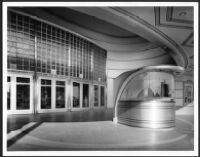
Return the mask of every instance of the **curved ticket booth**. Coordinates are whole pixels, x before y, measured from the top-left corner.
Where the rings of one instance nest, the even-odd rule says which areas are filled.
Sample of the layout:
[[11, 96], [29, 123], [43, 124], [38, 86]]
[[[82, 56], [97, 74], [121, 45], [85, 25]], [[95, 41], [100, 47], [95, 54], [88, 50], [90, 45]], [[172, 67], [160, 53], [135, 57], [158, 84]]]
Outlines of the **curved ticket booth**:
[[183, 72], [183, 68], [176, 66], [166, 66], [156, 66], [146, 67], [130, 75], [124, 82], [118, 94], [115, 107], [115, 114], [114, 121], [120, 123], [132, 126], [154, 128], [160, 128], [175, 127], [175, 102], [173, 98], [174, 96], [174, 76], [178, 71], [178, 73]]

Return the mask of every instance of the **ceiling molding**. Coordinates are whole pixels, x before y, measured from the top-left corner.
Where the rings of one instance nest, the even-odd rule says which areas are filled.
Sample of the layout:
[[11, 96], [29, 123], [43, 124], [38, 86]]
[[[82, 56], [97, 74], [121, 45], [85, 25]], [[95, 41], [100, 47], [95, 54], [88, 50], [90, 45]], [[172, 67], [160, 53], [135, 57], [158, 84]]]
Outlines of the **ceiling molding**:
[[[134, 35], [136, 34], [132, 35], [130, 34], [129, 36], [115, 35], [103, 32], [104, 31], [100, 31], [94, 28], [90, 28], [84, 25], [74, 21], [67, 19], [68, 22], [83, 28], [86, 29], [90, 30], [94, 32], [102, 34], [108, 36], [115, 38], [121, 38], [119, 39], [130, 38], [137, 38], [138, 36], [139, 35]], [[66, 21], [66, 18], [63, 17], [63, 14], [62, 16], [59, 14], [60, 15], [56, 14], [50, 10], [44, 9], [43, 10], [49, 14], [54, 15], [63, 20]]]
[[[187, 29], [192, 30], [193, 28], [193, 26], [180, 25], [174, 24], [176, 23], [187, 24], [194, 24], [189, 22], [191, 21], [177, 19], [173, 18], [173, 11], [172, 7], [168, 7], [167, 9], [168, 11], [166, 13], [166, 23], [162, 22], [161, 21], [161, 16], [160, 7], [154, 7], [155, 21], [155, 26], [170, 28]], [[175, 23], [171, 23], [174, 22], [175, 22]]]
[[[176, 54], [181, 55], [181, 56], [184, 61], [182, 61], [183, 65], [181, 66], [187, 67], [188, 63], [188, 60], [182, 48], [172, 39], [163, 32], [157, 28], [153, 25], [144, 20], [138, 16], [134, 15], [134, 14], [127, 11], [122, 8], [118, 7], [109, 7], [113, 10], [117, 11], [117, 12], [130, 18], [135, 21], [136, 21], [141, 24], [147, 28], [148, 28], [149, 31], [152, 31], [162, 38], [167, 41], [172, 45], [173, 45], [174, 48], [171, 48], [174, 50], [175, 48], [175, 51], [176, 53], [172, 55], [172, 59], [173, 57], [176, 61], [178, 65], [180, 60], [181, 61], [179, 57], [176, 56], [178, 55]], [[158, 18], [157, 14], [155, 14], [156, 18], [159, 19], [160, 17]], [[158, 9], [157, 7], [154, 7], [155, 10], [154, 11]]]
[[112, 59], [108, 59], [108, 61], [115, 62], [128, 62], [141, 61], [153, 59], [155, 59], [159, 57], [162, 57], [168, 55], [168, 53], [166, 52], [162, 54], [161, 54], [151, 57], [142, 58], [138, 59], [130, 59], [132, 60], [128, 59], [126, 60]]
[[182, 44], [184, 46], [190, 47], [194, 47], [194, 41], [193, 36], [194, 38], [194, 33], [192, 32], [185, 40]]
[[188, 24], [193, 24], [193, 21], [191, 20], [186, 20], [175, 18], [173, 16], [174, 11], [174, 7], [167, 7], [166, 17], [166, 21], [179, 23]]

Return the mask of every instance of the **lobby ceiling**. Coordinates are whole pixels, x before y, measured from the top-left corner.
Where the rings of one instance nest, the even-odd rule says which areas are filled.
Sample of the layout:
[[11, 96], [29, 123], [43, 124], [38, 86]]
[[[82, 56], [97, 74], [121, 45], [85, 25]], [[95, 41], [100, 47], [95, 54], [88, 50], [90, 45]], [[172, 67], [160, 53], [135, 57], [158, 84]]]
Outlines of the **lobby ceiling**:
[[79, 26], [96, 32], [106, 35], [118, 38], [127, 38], [136, 37], [137, 35], [125, 29], [113, 24], [103, 20], [96, 18], [95, 16], [86, 14], [73, 10], [73, 6], [72, 8], [62, 7], [56, 7], [52, 8], [48, 7], [42, 7], [40, 9], [56, 16], [63, 20], [64, 20]]
[[[165, 50], [168, 48], [173, 51], [177, 51], [174, 56], [179, 55], [175, 58], [183, 58], [176, 61], [180, 65], [184, 65], [188, 75], [193, 75], [194, 67], [194, 41], [193, 37], [194, 33], [193, 28], [193, 7], [69, 7], [42, 7], [36, 8], [30, 7], [25, 9], [26, 11], [37, 16], [41, 15], [47, 13], [49, 19], [56, 17], [62, 21], [66, 21], [70, 23], [64, 25], [68, 27], [68, 26], [76, 31], [79, 30], [73, 26], [84, 28], [84, 30], [77, 32], [105, 46], [112, 47], [111, 45], [116, 46], [110, 51], [122, 51], [123, 48], [126, 51], [137, 51], [137, 47], [141, 44], [145, 45], [149, 45], [149, 43], [152, 43], [148, 49], [151, 48], [160, 47]], [[140, 54], [144, 56], [145, 50]], [[183, 60], [185, 60], [186, 64], [182, 64]], [[89, 31], [96, 32], [91, 34]], [[86, 36], [86, 34], [90, 34], [90, 36]], [[71, 22], [72, 26], [69, 26]]]
[[[148, 36], [142, 32], [140, 32], [136, 29], [131, 29], [124, 23], [123, 25], [123, 20], [127, 18], [136, 18], [140, 21], [145, 25], [147, 25], [147, 27], [152, 26], [154, 30], [158, 31], [169, 39], [176, 43], [176, 45], [182, 49], [187, 58], [187, 64], [186, 71], [189, 75], [193, 75], [194, 65], [194, 37], [193, 23], [194, 19], [193, 11], [193, 7], [110, 7], [98, 8], [94, 9], [86, 8], [76, 8], [75, 6], [74, 10], [79, 11], [85, 14], [89, 14], [94, 16], [99, 19], [109, 21], [108, 15], [100, 10], [109, 11], [114, 14], [112, 14], [113, 21], [110, 19], [110, 23], [117, 25], [117, 26], [130, 31], [132, 33], [138, 34], [140, 36], [152, 42], [152, 40], [155, 44], [159, 44], [158, 41], [154, 41], [153, 36]], [[116, 17], [120, 17], [122, 15], [126, 15], [121, 17], [122, 19], [120, 24]]]

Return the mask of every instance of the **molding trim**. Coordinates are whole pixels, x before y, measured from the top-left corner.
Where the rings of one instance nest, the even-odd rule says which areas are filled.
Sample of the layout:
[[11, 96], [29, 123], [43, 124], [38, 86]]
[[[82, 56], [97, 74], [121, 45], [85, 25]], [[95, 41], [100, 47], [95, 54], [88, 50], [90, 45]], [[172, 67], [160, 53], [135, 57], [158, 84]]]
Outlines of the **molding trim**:
[[[172, 24], [166, 24], [161, 22], [160, 19], [160, 7], [154, 7], [155, 21], [155, 26], [164, 27], [171, 28], [175, 28], [188, 29], [193, 30], [193, 27], [191, 26], [184, 26]], [[183, 20], [173, 19], [172, 17], [172, 13], [173, 13], [172, 9], [169, 9], [171, 7], [168, 7], [168, 13], [166, 13], [166, 21], [171, 22], [173, 22], [184, 23], [189, 24], [187, 23]]]
[[179, 23], [192, 24], [193, 24], [193, 21], [191, 20], [186, 20], [173, 18], [173, 15], [174, 7], [167, 7], [166, 17], [166, 21]]
[[[129, 12], [119, 7], [109, 7], [113, 10], [115, 10], [115, 11], [124, 15], [127, 16], [135, 21], [136, 21], [145, 26], [149, 29], [156, 33], [162, 37], [166, 40], [176, 48], [176, 53], [181, 55], [183, 57], [184, 61], [184, 67], [187, 67], [188, 63], [188, 61], [187, 57], [184, 52], [182, 48], [173, 40], [170, 38], [164, 33], [154, 26], [137, 16], [132, 13]], [[159, 19], [157, 16], [156, 12], [155, 15], [155, 17]], [[154, 7], [155, 10], [158, 7]], [[175, 58], [175, 60], [177, 59], [179, 58]], [[173, 56], [172, 57], [173, 59]]]
[[[194, 33], [192, 32], [185, 40], [182, 44], [183, 46], [192, 47], [194, 46], [188, 43], [191, 39], [193, 39]], [[193, 41], [194, 41], [195, 40], [193, 40]]]
[[141, 61], [152, 59], [157, 59], [155, 58], [166, 56], [167, 54], [167, 52], [165, 52], [165, 53], [157, 55], [152, 57], [139, 59], [127, 60], [117, 60], [111, 59], [107, 59], [107, 61], [116, 62], [128, 62]]
[[[136, 38], [140, 36], [136, 35], [130, 36], [132, 35], [128, 36], [123, 36], [113, 35], [106, 33], [93, 29], [89, 28], [86, 26], [79, 24], [76, 22], [72, 21], [68, 19], [67, 20], [68, 22], [72, 24], [76, 25], [85, 29], [90, 30], [97, 33], [112, 37], [113, 38], [121, 38], [119, 39], [128, 38]], [[66, 19], [62, 16], [56, 14], [49, 10], [44, 9], [44, 11], [48, 13], [49, 14], [54, 15], [63, 20], [64, 21], [66, 21]], [[130, 33], [131, 35], [131, 32]]]

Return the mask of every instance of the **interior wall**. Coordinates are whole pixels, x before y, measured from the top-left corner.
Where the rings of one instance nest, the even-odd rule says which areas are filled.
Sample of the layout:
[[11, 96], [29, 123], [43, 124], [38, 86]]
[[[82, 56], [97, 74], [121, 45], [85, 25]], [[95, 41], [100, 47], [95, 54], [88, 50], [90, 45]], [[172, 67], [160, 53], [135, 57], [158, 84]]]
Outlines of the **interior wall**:
[[113, 107], [116, 95], [120, 86], [125, 79], [128, 75], [127, 71], [131, 71], [146, 66], [158, 65], [167, 64], [175, 65], [176, 63], [174, 61], [165, 50], [161, 48], [156, 45], [151, 43], [144, 39], [139, 37], [129, 38], [116, 38], [109, 36], [104, 35], [81, 27], [68, 22], [69, 21], [64, 21], [52, 15], [47, 13], [40, 10], [38, 11], [32, 10], [26, 10], [28, 14], [31, 14], [36, 16], [39, 18], [54, 24], [56, 24], [62, 27], [79, 34], [107, 50], [107, 56], [106, 71], [108, 80], [107, 81], [107, 87], [108, 91], [107, 100], [107, 105], [109, 108]]

